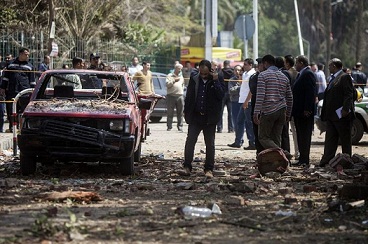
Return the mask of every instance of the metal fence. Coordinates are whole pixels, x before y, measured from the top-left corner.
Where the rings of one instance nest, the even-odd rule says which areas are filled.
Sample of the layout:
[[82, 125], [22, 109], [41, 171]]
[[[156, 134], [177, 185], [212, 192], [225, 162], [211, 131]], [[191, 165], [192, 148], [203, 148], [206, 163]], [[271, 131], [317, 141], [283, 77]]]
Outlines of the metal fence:
[[[150, 62], [152, 71], [167, 73], [173, 69], [175, 60], [180, 60], [180, 47], [172, 45], [158, 45], [154, 43], [151, 44], [137, 45], [133, 43], [124, 43], [119, 40], [105, 40], [95, 39], [88, 42], [82, 39], [74, 38], [57, 38], [53, 41], [58, 45], [58, 56], [52, 58], [52, 68], [61, 68], [63, 64], [67, 64], [71, 67], [71, 59], [76, 56], [83, 58], [88, 62], [90, 53], [95, 52], [99, 54], [103, 62], [110, 63], [116, 61], [130, 65], [131, 60], [134, 56], [138, 56], [141, 61], [146, 60]], [[12, 54], [14, 58], [18, 56], [18, 51], [20, 47], [26, 47], [30, 49], [30, 61], [36, 68], [43, 61], [43, 57], [48, 54], [48, 37], [42, 32], [31, 33], [25, 30], [21, 31], [14, 31], [6, 29], [0, 29], [0, 53], [3, 57], [7, 54]]]

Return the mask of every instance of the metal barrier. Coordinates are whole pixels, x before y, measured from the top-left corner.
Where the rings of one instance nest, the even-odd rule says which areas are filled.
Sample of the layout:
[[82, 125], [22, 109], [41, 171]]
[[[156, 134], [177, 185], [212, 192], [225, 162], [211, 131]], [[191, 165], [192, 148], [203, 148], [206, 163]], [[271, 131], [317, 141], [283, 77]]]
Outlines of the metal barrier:
[[20, 97], [28, 93], [32, 93], [34, 89], [32, 88], [28, 88], [18, 93], [16, 97], [13, 100], [12, 116], [13, 120], [12, 129], [13, 127], [13, 156], [16, 156], [17, 154], [17, 116], [17, 103]]

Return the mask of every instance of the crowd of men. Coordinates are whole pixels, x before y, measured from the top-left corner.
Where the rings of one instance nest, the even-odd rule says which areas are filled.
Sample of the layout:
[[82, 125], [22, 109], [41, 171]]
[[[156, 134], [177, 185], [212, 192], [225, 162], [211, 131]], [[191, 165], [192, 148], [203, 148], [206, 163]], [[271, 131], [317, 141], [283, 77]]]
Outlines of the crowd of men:
[[[257, 66], [252, 58], [245, 59], [243, 65], [237, 65], [231, 69], [229, 60], [224, 61], [222, 70], [216, 62], [200, 64], [198, 71], [192, 72], [188, 84], [188, 89], [184, 107], [185, 120], [189, 125], [187, 140], [185, 146], [184, 175], [190, 175], [192, 169], [193, 151], [199, 132], [203, 131], [206, 145], [205, 176], [212, 177], [211, 171], [214, 163], [214, 133], [222, 133], [222, 114], [226, 105], [229, 114], [228, 132], [235, 132], [235, 138], [233, 143], [228, 144], [229, 147], [240, 148], [244, 142], [243, 137], [245, 133], [249, 142], [245, 150], [255, 150], [256, 156], [265, 149], [276, 148], [282, 148], [285, 155], [289, 160], [294, 156], [296, 160], [295, 167], [309, 167], [311, 140], [314, 127], [314, 118], [318, 101], [324, 99], [321, 115], [321, 119], [326, 122], [327, 127], [323, 155], [318, 166], [323, 167], [335, 156], [339, 141], [341, 142], [342, 152], [351, 156], [352, 152], [351, 136], [352, 122], [355, 118], [354, 105], [356, 94], [356, 88], [364, 88], [367, 83], [367, 77], [362, 71], [362, 65], [359, 61], [351, 72], [344, 68], [341, 60], [337, 58], [329, 59], [328, 66], [330, 76], [326, 79], [323, 64], [311, 63], [306, 56], [299, 56], [295, 58], [290, 55], [282, 57], [275, 57], [270, 54], [256, 60]], [[291, 128], [294, 144], [294, 155], [290, 153], [290, 147], [289, 132]], [[208, 85], [215, 90], [211, 94], [208, 89]], [[217, 106], [221, 107], [217, 110], [212, 109]], [[217, 116], [218, 121], [212, 119]]]
[[[216, 61], [203, 60], [194, 67], [187, 61], [184, 66], [176, 61], [174, 68], [166, 77], [167, 95], [167, 131], [172, 130], [173, 125], [174, 109], [177, 113], [177, 129], [182, 132], [184, 119], [188, 125], [188, 132], [184, 152], [184, 175], [191, 175], [194, 148], [199, 134], [203, 132], [206, 146], [205, 175], [211, 178], [214, 166], [215, 144], [215, 133], [222, 133], [223, 128], [222, 116], [226, 105], [228, 114], [228, 132], [235, 134], [234, 142], [228, 144], [229, 147], [241, 148], [244, 142], [244, 133], [247, 137], [247, 146], [244, 150], [255, 150], [256, 155], [268, 148], [281, 148], [289, 159], [294, 156], [298, 161], [294, 166], [308, 167], [310, 162], [310, 151], [317, 101], [324, 99], [321, 116], [327, 125], [323, 157], [320, 162], [320, 166], [325, 166], [335, 155], [339, 140], [342, 145], [342, 152], [352, 155], [351, 136], [352, 121], [355, 117], [354, 112], [355, 87], [365, 88], [368, 79], [362, 71], [362, 65], [359, 61], [352, 71], [343, 68], [342, 60], [334, 58], [327, 63], [331, 76], [326, 79], [323, 69], [324, 65], [310, 62], [306, 56], [299, 56], [295, 58], [290, 55], [279, 57], [266, 55], [255, 60], [248, 58], [244, 60], [243, 65], [230, 66], [230, 60], [224, 60], [222, 69]], [[21, 91], [34, 86], [36, 77], [50, 68], [50, 57], [46, 55], [36, 71], [29, 61], [29, 49], [21, 48], [18, 56], [14, 59], [7, 53], [5, 62], [0, 63], [2, 71], [0, 89], [0, 94], [3, 100], [10, 101]], [[145, 61], [140, 64], [138, 57], [133, 57], [130, 68], [124, 65], [121, 70], [128, 72], [137, 86], [137, 92], [144, 95], [155, 94], [150, 67], [150, 63]], [[97, 53], [92, 53], [89, 60], [90, 64], [88, 68], [82, 58], [76, 57], [72, 60], [73, 69], [112, 70], [109, 66], [105, 65]], [[0, 129], [3, 133], [4, 117], [4, 104], [9, 124], [9, 132], [11, 132], [12, 116], [12, 103], [0, 104]], [[291, 155], [289, 135], [291, 129], [294, 143], [294, 155]]]

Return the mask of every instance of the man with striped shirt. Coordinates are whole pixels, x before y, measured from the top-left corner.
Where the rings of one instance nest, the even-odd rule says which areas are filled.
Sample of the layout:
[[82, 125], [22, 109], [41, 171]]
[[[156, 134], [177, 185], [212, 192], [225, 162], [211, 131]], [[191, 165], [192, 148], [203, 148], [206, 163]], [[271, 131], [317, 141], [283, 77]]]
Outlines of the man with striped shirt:
[[259, 74], [258, 79], [256, 102], [255, 106], [253, 119], [255, 124], [259, 125], [259, 140], [261, 144], [265, 149], [272, 148], [280, 148], [281, 144], [281, 136], [283, 125], [290, 119], [293, 101], [292, 93], [289, 80], [275, 65], [275, 57], [271, 55], [265, 55], [262, 59], [262, 61], [265, 71]]

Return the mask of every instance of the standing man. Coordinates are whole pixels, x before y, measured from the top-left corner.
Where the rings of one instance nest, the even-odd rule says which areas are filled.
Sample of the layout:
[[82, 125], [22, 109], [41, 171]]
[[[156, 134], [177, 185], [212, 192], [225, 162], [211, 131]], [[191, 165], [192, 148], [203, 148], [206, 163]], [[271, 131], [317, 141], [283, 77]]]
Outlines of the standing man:
[[[222, 110], [221, 114], [223, 115], [224, 109], [226, 105], [227, 111], [228, 132], [229, 133], [235, 132], [234, 131], [234, 129], [232, 121], [232, 112], [231, 105], [230, 96], [228, 88], [228, 83], [231, 77], [233, 76], [234, 70], [231, 68], [229, 60], [225, 60], [223, 63], [223, 67], [221, 71], [223, 79], [222, 81], [225, 88], [224, 92], [225, 92], [223, 100]], [[222, 115], [217, 125], [217, 132], [222, 132], [223, 128], [223, 117]]]
[[341, 142], [342, 152], [351, 156], [352, 154], [352, 143], [351, 138], [352, 120], [355, 118], [353, 94], [355, 90], [353, 86], [352, 79], [350, 75], [343, 72], [342, 69], [343, 65], [340, 59], [334, 58], [329, 61], [329, 70], [332, 75], [331, 75], [329, 83], [324, 94], [324, 98], [321, 116], [322, 121], [326, 121], [327, 123], [324, 147], [324, 153], [320, 162], [320, 166], [323, 167], [335, 156], [339, 141]]
[[185, 100], [184, 111], [185, 120], [188, 124], [188, 132], [185, 147], [184, 173], [189, 176], [191, 172], [195, 146], [201, 131], [203, 132], [206, 148], [206, 158], [204, 168], [204, 173], [207, 178], [212, 178], [215, 159], [215, 139], [216, 125], [220, 118], [221, 112], [222, 100], [224, 96], [224, 88], [222, 83], [218, 79], [218, 75], [217, 71], [211, 72], [211, 62], [207, 60], [202, 60], [199, 64], [199, 73], [191, 77], [188, 86]]
[[166, 98], [167, 102], [167, 129], [169, 132], [172, 128], [173, 119], [174, 115], [174, 109], [176, 109], [177, 115], [177, 128], [181, 133], [183, 130], [183, 120], [184, 98], [183, 94], [184, 92], [184, 78], [181, 73], [183, 66], [180, 64], [175, 64], [173, 72], [167, 75], [166, 80], [167, 94]]
[[281, 148], [281, 135], [284, 123], [290, 119], [293, 100], [289, 79], [275, 66], [275, 57], [268, 54], [263, 57], [262, 61], [265, 71], [261, 72], [258, 77], [257, 92], [256, 102], [253, 119], [255, 124], [259, 125], [259, 140], [261, 144], [265, 149], [272, 148]]
[[316, 65], [311, 66], [312, 71], [314, 71], [317, 79], [317, 95], [318, 101], [322, 100], [323, 98], [324, 92], [326, 88], [327, 84], [326, 81], [326, 77], [323, 70], [324, 70], [324, 66], [321, 62]]
[[[291, 80], [291, 87], [293, 87], [293, 85], [295, 82], [296, 78], [299, 73], [295, 68], [295, 58], [291, 55], [286, 55], [285, 57], [284, 55], [285, 61], [285, 67], [288, 72], [289, 72]], [[297, 135], [294, 120], [292, 117], [290, 120], [290, 128], [292, 135], [293, 139], [294, 151], [294, 157], [297, 161], [299, 158], [299, 150], [297, 140]]]
[[297, 138], [298, 146], [300, 154], [299, 158], [299, 162], [296, 163], [295, 166], [309, 166], [309, 161], [311, 142], [312, 134], [314, 125], [314, 121], [316, 88], [316, 77], [314, 73], [308, 65], [310, 60], [305, 56], [298, 56], [296, 59], [296, 70], [300, 73], [294, 84], [292, 89], [293, 95], [293, 99], [292, 116], [293, 116], [297, 134]]
[[361, 62], [357, 62], [354, 69], [353, 70], [351, 74], [351, 75], [353, 79], [354, 84], [362, 89], [366, 86], [367, 82], [367, 78], [365, 73], [363, 72], [362, 71], [362, 64]]
[[250, 91], [249, 84], [249, 79], [252, 75], [256, 73], [255, 69], [253, 68], [254, 62], [252, 58], [248, 58], [244, 60], [243, 70], [244, 72], [242, 76], [242, 83], [240, 89], [239, 96], [239, 100], [240, 106], [236, 124], [235, 129], [236, 127], [235, 136], [235, 142], [227, 145], [230, 147], [240, 148], [243, 145], [244, 129], [245, 128], [248, 141], [248, 147], [243, 148], [246, 150], [255, 150], [255, 141], [252, 122], [251, 113], [251, 106], [249, 103], [249, 99], [247, 102], [246, 99]]
[[186, 61], [185, 63], [185, 67], [183, 67], [182, 72], [184, 79], [184, 83], [185, 87], [188, 85], [191, 74], [191, 73], [193, 69], [191, 65], [191, 62], [190, 61]]
[[[249, 82], [250, 91], [246, 100], [244, 104], [248, 104], [251, 105], [251, 116], [253, 119], [255, 104], [256, 104], [257, 88], [258, 77], [260, 73], [260, 72], [264, 71], [264, 68], [262, 62], [262, 58], [257, 58], [256, 60], [258, 64], [258, 71], [250, 77]], [[258, 155], [260, 152], [264, 150], [263, 146], [260, 144], [258, 136], [258, 124], [255, 124], [253, 120], [252, 120], [254, 136], [255, 136], [255, 140], [256, 154]], [[250, 104], [246, 101], [248, 101], [251, 100]]]
[[50, 58], [50, 56], [49, 55], [45, 55], [44, 58], [43, 62], [39, 64], [38, 69], [39, 72], [41, 73], [47, 70], [49, 70]]
[[[72, 82], [74, 89], [82, 89], [83, 87], [81, 79], [79, 75], [73, 74], [69, 74], [65, 76], [67, 77], [66, 78], [72, 81]], [[72, 68], [75, 69], [84, 69], [85, 67], [85, 63], [83, 59], [79, 57], [74, 57], [72, 60]], [[86, 80], [82, 79], [86, 86], [85, 85], [85, 89], [87, 87], [86, 82]], [[88, 81], [91, 82], [93, 81]], [[94, 87], [93, 85], [92, 87]]]
[[143, 68], [139, 63], [139, 58], [136, 56], [132, 58], [131, 66], [128, 68], [128, 72], [130, 76], [132, 76], [137, 72], [142, 70]]
[[101, 70], [100, 63], [101, 65], [101, 60], [99, 55], [96, 53], [91, 53], [90, 56], [90, 66], [86, 69], [95, 70]]
[[154, 87], [152, 79], [152, 74], [150, 70], [150, 63], [145, 61], [142, 64], [143, 68], [141, 71], [137, 71], [133, 77], [132, 81], [137, 81], [138, 91], [139, 94], [145, 95], [149, 95], [154, 93]]
[[230, 97], [231, 105], [231, 109], [232, 121], [234, 128], [235, 132], [236, 131], [237, 121], [237, 117], [240, 110], [240, 108], [241, 104], [237, 101], [239, 101], [239, 97], [240, 89], [242, 81], [242, 75], [243, 71], [241, 65], [236, 65], [234, 68], [234, 73], [227, 85], [228, 85], [229, 99]]
[[[19, 51], [19, 56], [11, 63], [7, 67], [3, 73], [2, 82], [0, 88], [0, 95], [5, 95], [5, 100], [11, 100], [21, 91], [35, 86], [35, 77], [34, 68], [32, 64], [28, 61], [30, 53], [28, 48], [22, 47]], [[6, 110], [9, 123], [9, 131], [12, 132], [12, 123], [13, 125], [12, 111], [13, 103], [6, 103]], [[24, 108], [17, 106], [18, 110], [17, 112], [23, 111]]]

